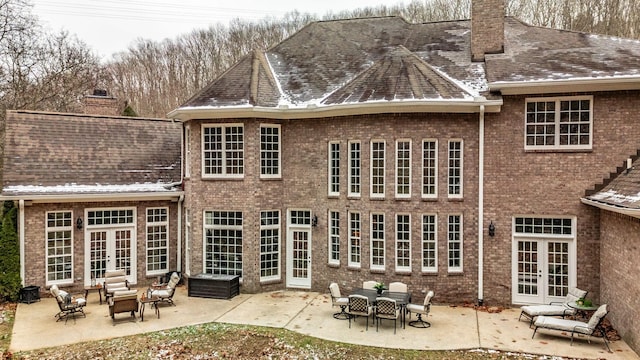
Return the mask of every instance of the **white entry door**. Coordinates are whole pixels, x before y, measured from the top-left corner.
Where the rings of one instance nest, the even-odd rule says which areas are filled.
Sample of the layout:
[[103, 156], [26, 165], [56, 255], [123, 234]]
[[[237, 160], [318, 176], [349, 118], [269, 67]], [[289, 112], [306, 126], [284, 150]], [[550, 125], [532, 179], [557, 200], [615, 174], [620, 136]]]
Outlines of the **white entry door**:
[[106, 270], [115, 270], [124, 269], [130, 281], [134, 281], [132, 275], [135, 270], [131, 267], [135, 263], [132, 254], [132, 249], [134, 242], [133, 235], [133, 229], [112, 229], [94, 230], [88, 231], [87, 236], [89, 240], [89, 258], [90, 272], [89, 281], [92, 275], [98, 283], [104, 281], [104, 274]]
[[513, 303], [546, 304], [555, 301], [563, 301], [569, 289], [575, 282], [575, 267], [573, 256], [572, 242], [552, 239], [516, 239], [514, 249], [514, 286]]
[[311, 211], [290, 211], [289, 215], [289, 228], [287, 232], [287, 286], [295, 288], [311, 288], [311, 262], [312, 258], [311, 247]]

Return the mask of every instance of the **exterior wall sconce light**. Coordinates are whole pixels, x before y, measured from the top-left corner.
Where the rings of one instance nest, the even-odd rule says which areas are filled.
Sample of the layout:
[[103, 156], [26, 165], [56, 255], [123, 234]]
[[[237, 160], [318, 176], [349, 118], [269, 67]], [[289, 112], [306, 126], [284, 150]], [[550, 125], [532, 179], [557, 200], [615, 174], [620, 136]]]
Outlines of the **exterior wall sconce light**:
[[495, 235], [495, 230], [496, 228], [492, 221], [491, 221], [488, 228], [488, 233], [490, 237], [494, 237]]
[[311, 223], [312, 227], [316, 227], [318, 222], [318, 219], [316, 215], [313, 215], [311, 221]]
[[76, 221], [76, 226], [78, 230], [81, 230], [83, 226], [83, 222], [82, 218], [78, 217]]

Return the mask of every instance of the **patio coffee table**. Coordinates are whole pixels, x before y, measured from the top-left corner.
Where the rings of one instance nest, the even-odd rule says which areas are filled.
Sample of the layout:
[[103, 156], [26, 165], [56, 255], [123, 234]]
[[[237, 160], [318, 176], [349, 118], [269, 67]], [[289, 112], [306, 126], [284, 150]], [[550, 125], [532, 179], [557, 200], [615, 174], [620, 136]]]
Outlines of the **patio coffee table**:
[[158, 320], [160, 316], [158, 304], [161, 300], [159, 297], [155, 296], [151, 297], [147, 297], [143, 298], [140, 299], [141, 308], [140, 306], [140, 315], [141, 321], [144, 321], [144, 311], [147, 303], [148, 304], [152, 304], [149, 306], [154, 307]]
[[85, 294], [84, 298], [88, 300], [88, 294], [92, 291], [97, 291], [100, 301], [100, 305], [102, 305], [102, 286], [100, 285], [96, 285], [94, 286], [85, 286], [84, 289], [85, 290]]

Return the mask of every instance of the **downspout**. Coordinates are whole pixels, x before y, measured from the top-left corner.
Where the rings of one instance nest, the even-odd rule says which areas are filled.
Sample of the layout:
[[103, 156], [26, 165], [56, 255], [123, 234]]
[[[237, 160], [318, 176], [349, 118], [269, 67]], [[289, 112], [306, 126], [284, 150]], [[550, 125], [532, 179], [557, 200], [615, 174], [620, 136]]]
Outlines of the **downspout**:
[[478, 305], [483, 305], [483, 261], [484, 225], [483, 227], [484, 219], [484, 155], [485, 109], [485, 105], [480, 105], [479, 112], [479, 169], [478, 174], [479, 178], [478, 203]]
[[184, 197], [184, 194], [181, 194], [178, 203], [178, 218], [177, 225], [178, 229], [177, 240], [177, 270], [184, 274], [182, 267], [182, 209]]
[[19, 225], [19, 240], [20, 262], [20, 273], [21, 281], [23, 288], [25, 285], [25, 278], [26, 274], [25, 267], [25, 257], [26, 259], [25, 250], [25, 216], [24, 212], [25, 207], [25, 203], [24, 199], [19, 199], [19, 214], [18, 219]]

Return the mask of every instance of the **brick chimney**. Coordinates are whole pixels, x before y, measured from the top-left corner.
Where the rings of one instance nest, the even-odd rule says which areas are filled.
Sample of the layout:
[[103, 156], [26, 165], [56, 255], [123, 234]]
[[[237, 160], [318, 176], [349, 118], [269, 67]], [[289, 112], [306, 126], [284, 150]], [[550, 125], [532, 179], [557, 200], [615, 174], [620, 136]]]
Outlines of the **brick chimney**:
[[85, 95], [83, 99], [83, 110], [84, 114], [86, 114], [116, 116], [120, 116], [120, 108], [117, 99], [108, 95], [106, 90], [99, 89], [95, 89], [92, 95]]
[[504, 28], [505, 6], [505, 0], [472, 0], [471, 19], [471, 51], [472, 61], [484, 61], [486, 54], [502, 53], [504, 50]]

